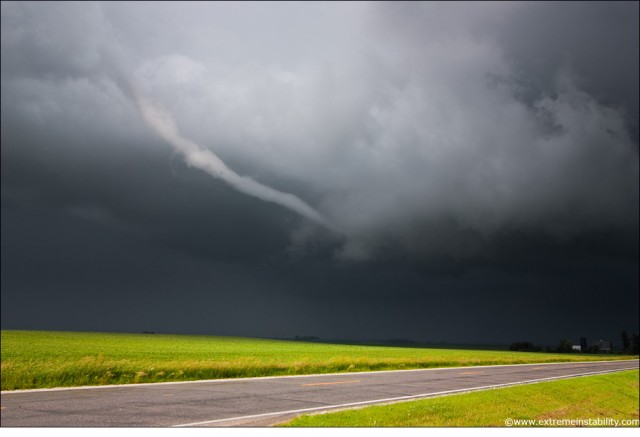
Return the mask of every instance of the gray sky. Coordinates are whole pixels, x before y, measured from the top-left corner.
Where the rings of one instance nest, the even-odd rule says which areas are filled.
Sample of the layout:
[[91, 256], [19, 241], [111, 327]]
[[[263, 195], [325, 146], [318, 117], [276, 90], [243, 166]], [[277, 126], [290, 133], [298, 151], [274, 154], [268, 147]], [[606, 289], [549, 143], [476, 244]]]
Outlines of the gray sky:
[[2, 328], [179, 332], [286, 337], [301, 335], [351, 339], [391, 338], [459, 342], [556, 342], [563, 337], [617, 338], [621, 329], [638, 332], [638, 2], [450, 3], [121, 3], [2, 2]]

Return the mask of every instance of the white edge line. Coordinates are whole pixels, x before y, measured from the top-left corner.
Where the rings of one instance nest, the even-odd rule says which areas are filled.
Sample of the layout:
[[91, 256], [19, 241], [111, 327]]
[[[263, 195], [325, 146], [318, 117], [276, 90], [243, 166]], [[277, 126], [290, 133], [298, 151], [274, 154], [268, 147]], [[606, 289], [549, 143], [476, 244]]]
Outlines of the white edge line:
[[476, 387], [413, 395], [349, 403], [306, 408], [302, 409], [274, 412], [205, 421], [174, 425], [172, 426], [177, 428], [236, 421], [250, 419], [273, 416], [295, 414], [316, 411], [329, 411], [354, 407], [395, 402], [423, 398], [437, 397], [451, 394], [466, 393], [477, 391], [487, 390], [512, 386], [530, 384], [547, 381], [600, 374], [610, 373], [628, 370], [636, 370], [636, 368], [631, 368], [627, 369], [618, 369], [551, 377], [529, 380], [507, 383]]
[[121, 388], [133, 388], [149, 386], [157, 386], [187, 384], [210, 383], [239, 382], [257, 380], [263, 380], [285, 378], [304, 378], [328, 376], [336, 376], [390, 373], [435, 371], [486, 368], [512, 367], [523, 366], [542, 366], [583, 364], [606, 363], [610, 364], [640, 361], [637, 359], [626, 359], [624, 360], [575, 361], [559, 362], [550, 362], [494, 365], [461, 366], [455, 367], [440, 367], [409, 369], [373, 371], [355, 372], [344, 372], [296, 375], [278, 375], [258, 377], [247, 377], [211, 379], [203, 380], [177, 381], [146, 383], [111, 384], [107, 385], [64, 387], [0, 391], [0, 395], [5, 395], [26, 393], [47, 392], [75, 390], [104, 389]]

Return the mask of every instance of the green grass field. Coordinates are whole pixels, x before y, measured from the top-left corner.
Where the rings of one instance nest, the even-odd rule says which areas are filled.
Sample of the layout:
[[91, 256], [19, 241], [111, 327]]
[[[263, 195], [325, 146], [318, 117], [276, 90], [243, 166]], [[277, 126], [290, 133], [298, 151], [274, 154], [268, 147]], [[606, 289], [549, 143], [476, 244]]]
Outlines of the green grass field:
[[154, 382], [262, 376], [441, 367], [619, 359], [627, 359], [631, 356], [531, 353], [517, 352], [341, 345], [229, 337], [144, 334], [91, 333], [36, 331], [1, 331], [1, 390], [72, 386]]
[[639, 409], [639, 372], [635, 370], [497, 389], [401, 403], [332, 413], [302, 416], [282, 426], [313, 427], [464, 427], [504, 427], [507, 419], [535, 421], [527, 423], [513, 421], [511, 426], [529, 427], [534, 426], [598, 426], [598, 422], [571, 423], [566, 420], [601, 419], [600, 426], [608, 426], [604, 419], [627, 420], [637, 419], [635, 423], [629, 422], [625, 423], [619, 422], [618, 426], [638, 427]]

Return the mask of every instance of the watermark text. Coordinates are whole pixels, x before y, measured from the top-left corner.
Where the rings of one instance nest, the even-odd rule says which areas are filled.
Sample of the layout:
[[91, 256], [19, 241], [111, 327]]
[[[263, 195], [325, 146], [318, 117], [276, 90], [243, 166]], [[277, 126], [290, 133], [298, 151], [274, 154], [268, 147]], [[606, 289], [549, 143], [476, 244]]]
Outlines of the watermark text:
[[542, 427], [546, 426], [551, 427], [623, 427], [640, 426], [640, 419], [618, 419], [597, 417], [599, 418], [562, 419], [519, 419], [509, 418], [505, 419], [504, 424], [507, 427]]

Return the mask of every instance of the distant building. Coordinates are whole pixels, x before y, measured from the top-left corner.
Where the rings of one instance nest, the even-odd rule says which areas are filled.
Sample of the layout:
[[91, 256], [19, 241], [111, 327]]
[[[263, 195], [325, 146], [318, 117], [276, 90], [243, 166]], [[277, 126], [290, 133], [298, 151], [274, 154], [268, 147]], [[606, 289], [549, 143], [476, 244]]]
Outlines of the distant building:
[[592, 349], [599, 353], [611, 353], [612, 351], [612, 346], [611, 341], [597, 340], [599, 341], [595, 341], [592, 345]]
[[582, 348], [581, 345], [572, 345], [572, 351], [581, 352], [582, 352]]

